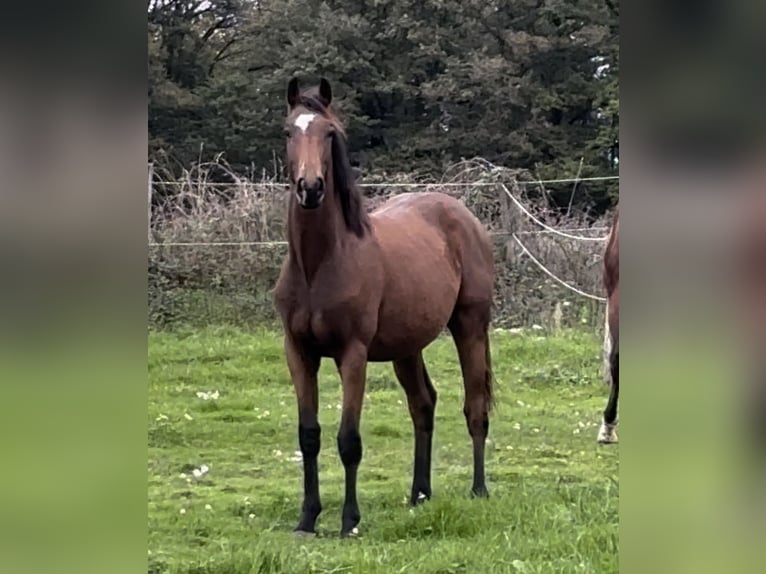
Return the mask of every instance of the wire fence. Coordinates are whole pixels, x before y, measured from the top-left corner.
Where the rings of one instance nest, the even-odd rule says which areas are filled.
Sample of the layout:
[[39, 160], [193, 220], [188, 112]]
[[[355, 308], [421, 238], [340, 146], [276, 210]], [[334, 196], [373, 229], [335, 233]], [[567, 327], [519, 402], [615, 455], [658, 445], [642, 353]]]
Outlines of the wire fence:
[[[274, 191], [285, 184], [241, 180], [231, 184], [209, 183], [195, 179], [172, 181], [150, 181], [149, 194], [154, 199], [149, 232], [149, 324], [158, 329], [180, 324], [234, 323], [245, 327], [276, 323], [272, 294], [286, 251], [287, 194]], [[618, 176], [527, 181], [519, 181], [517, 172], [495, 168], [488, 175], [486, 170], [460, 172], [458, 178], [440, 183], [399, 181], [362, 184], [370, 212], [402, 190], [436, 190], [459, 196], [487, 227], [494, 241], [496, 272], [494, 303], [494, 324], [498, 327], [540, 326], [551, 329], [587, 325], [597, 331], [603, 328], [603, 289], [601, 285], [601, 259], [608, 226], [608, 217], [592, 218], [583, 213], [562, 213], [545, 202], [543, 194], [533, 201], [524, 191], [532, 183], [542, 190], [548, 182], [577, 184], [588, 179], [618, 183]], [[174, 186], [178, 192], [158, 198], [157, 186]]]
[[[376, 182], [358, 183], [357, 186], [363, 189], [367, 188], [416, 189], [441, 188], [484, 187], [495, 187], [497, 182], [477, 181], [475, 182]], [[526, 181], [518, 181], [516, 185], [525, 186], [535, 186], [566, 183], [573, 183], [607, 181], [618, 181], [620, 176], [599, 176], [595, 177], [553, 179], [545, 179]], [[263, 182], [243, 181], [230, 183], [224, 182], [204, 182], [204, 186], [227, 188], [235, 186], [249, 185], [255, 187], [269, 187], [278, 188], [288, 186], [286, 182], [267, 181]], [[181, 187], [188, 186], [189, 182], [184, 180], [168, 181], [154, 180], [152, 184], [173, 187]]]

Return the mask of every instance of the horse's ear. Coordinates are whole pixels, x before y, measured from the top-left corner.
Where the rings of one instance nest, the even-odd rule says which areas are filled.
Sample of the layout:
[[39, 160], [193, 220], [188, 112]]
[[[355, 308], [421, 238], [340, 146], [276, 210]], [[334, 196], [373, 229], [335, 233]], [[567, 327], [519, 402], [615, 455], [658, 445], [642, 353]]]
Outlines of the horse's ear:
[[292, 77], [288, 84], [287, 93], [287, 102], [290, 109], [294, 108], [298, 102], [299, 91], [298, 80], [296, 77]]
[[323, 99], [325, 106], [330, 106], [332, 99], [332, 91], [331, 86], [328, 80], [324, 77], [320, 79], [319, 92], [319, 96]]

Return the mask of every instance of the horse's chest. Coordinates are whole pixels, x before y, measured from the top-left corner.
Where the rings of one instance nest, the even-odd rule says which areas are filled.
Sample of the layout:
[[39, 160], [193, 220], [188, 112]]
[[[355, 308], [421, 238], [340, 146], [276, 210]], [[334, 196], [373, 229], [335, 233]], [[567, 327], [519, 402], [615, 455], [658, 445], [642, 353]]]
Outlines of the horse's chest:
[[323, 345], [331, 343], [333, 339], [337, 337], [339, 328], [337, 319], [332, 320], [332, 314], [323, 309], [312, 309], [306, 306], [301, 306], [294, 310], [290, 319], [290, 329], [293, 334], [302, 339], [309, 339]]
[[318, 350], [325, 356], [332, 356], [337, 350], [341, 349], [346, 341], [353, 336], [365, 339], [374, 328], [379, 298], [368, 288], [358, 285], [350, 286], [347, 278], [351, 274], [325, 273], [321, 268], [315, 278], [314, 285], [297, 285], [297, 281], [287, 281], [277, 288], [276, 299], [285, 327], [296, 338], [304, 341]]

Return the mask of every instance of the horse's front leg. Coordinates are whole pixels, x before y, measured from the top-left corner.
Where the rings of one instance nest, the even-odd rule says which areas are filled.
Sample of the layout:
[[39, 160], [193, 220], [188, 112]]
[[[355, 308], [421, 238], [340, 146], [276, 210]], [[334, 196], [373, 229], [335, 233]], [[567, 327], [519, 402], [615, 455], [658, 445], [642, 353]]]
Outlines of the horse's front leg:
[[359, 428], [366, 379], [367, 349], [363, 343], [355, 342], [348, 346], [336, 361], [342, 382], [343, 394], [343, 404], [341, 422], [337, 439], [339, 453], [345, 469], [345, 497], [342, 515], [341, 536], [356, 535], [356, 527], [361, 517], [357, 501], [357, 472], [362, 456], [362, 444]]
[[304, 497], [299, 524], [295, 529], [295, 533], [315, 533], [316, 521], [322, 510], [319, 493], [317, 461], [321, 443], [320, 436], [321, 431], [317, 416], [318, 406], [317, 374], [320, 363], [320, 359], [307, 353], [305, 349], [298, 345], [287, 335], [285, 339], [285, 348], [288, 365], [297, 398], [299, 419], [299, 442], [303, 460], [304, 480]]

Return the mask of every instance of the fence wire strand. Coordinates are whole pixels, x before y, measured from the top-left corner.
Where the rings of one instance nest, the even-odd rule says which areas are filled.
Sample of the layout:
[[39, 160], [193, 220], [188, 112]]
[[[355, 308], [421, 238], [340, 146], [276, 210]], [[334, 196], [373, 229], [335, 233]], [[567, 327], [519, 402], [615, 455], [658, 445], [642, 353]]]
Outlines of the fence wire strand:
[[517, 236], [514, 232], [512, 237], [522, 250], [524, 254], [528, 256], [541, 270], [561, 285], [574, 292], [575, 293], [587, 298], [602, 302], [606, 302], [606, 298], [585, 292], [569, 284], [558, 277], [543, 265], [540, 261], [535, 258]]
[[606, 236], [598, 237], [592, 237], [573, 235], [555, 229], [547, 225], [536, 217], [529, 211], [524, 206], [508, 189], [503, 183], [499, 183], [501, 187], [506, 194], [523, 213], [538, 225], [550, 233], [563, 237], [583, 241], [606, 241]]
[[[358, 183], [356, 187], [367, 188], [414, 188], [445, 187], [490, 187], [497, 186], [499, 182], [482, 181], [484, 182], [398, 182], [384, 183], [366, 182]], [[257, 182], [247, 181], [226, 183], [224, 182], [164, 181], [155, 180], [153, 184], [179, 187], [185, 185], [191, 187], [199, 186], [212, 187], [286, 187], [288, 183], [272, 182]], [[551, 179], [547, 180], [517, 181], [516, 185], [532, 185], [605, 181], [618, 181], [620, 176], [595, 176], [593, 177]]]

